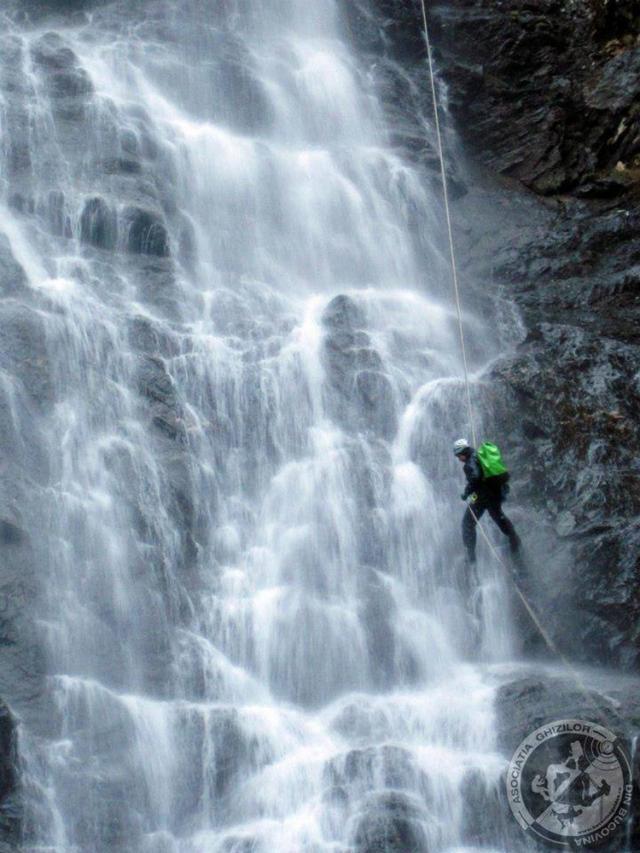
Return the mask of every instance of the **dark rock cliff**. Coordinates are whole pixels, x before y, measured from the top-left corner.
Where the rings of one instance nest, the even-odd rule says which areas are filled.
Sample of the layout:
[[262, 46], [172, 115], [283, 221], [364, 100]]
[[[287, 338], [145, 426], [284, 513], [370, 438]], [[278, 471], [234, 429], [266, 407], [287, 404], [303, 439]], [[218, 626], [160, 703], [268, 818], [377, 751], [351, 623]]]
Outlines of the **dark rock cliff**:
[[[556, 533], [568, 546], [567, 572], [555, 579], [553, 593], [539, 597], [556, 635], [562, 638], [567, 612], [580, 612], [580, 619], [570, 620], [576, 638], [570, 651], [590, 661], [605, 661], [635, 669], [640, 663], [638, 627], [640, 612], [640, 494], [638, 453], [640, 398], [640, 295], [638, 226], [640, 222], [640, 17], [635, 3], [514, 2], [498, 4], [485, 2], [452, 4], [433, 9], [442, 66], [449, 82], [452, 115], [468, 150], [493, 174], [505, 180], [504, 204], [494, 206], [495, 226], [489, 238], [493, 282], [508, 289], [520, 307], [528, 334], [516, 353], [493, 371], [505, 391], [503, 418], [510, 426], [524, 494], [530, 503], [543, 508]], [[531, 224], [513, 229], [512, 209], [521, 204], [534, 212]], [[487, 275], [478, 248], [468, 251], [468, 260]]]
[[[514, 471], [516, 495], [534, 518], [544, 550], [530, 533], [526, 540], [533, 563], [532, 592], [551, 632], [575, 658], [636, 669], [640, 664], [640, 457], [640, 322], [640, 10], [634, 1], [573, 3], [568, 0], [453, 0], [428, 4], [432, 38], [451, 123], [447, 149], [458, 174], [453, 176], [455, 229], [465, 296], [469, 304], [482, 298], [482, 290], [502, 293], [517, 302], [525, 327], [524, 339], [514, 353], [491, 368], [497, 395], [497, 429]], [[397, 141], [434, 172], [434, 148], [424, 124], [430, 112], [419, 4], [377, 0], [378, 17], [366, 14], [355, 4], [349, 18], [355, 39], [378, 58], [373, 66], [388, 91], [389, 108], [402, 129]]]
[[5, 704], [0, 702], [0, 853], [9, 853], [19, 848], [22, 817], [21, 793], [19, 780], [16, 723], [15, 719]]
[[640, 46], [636, 39], [639, 16], [632, 2], [612, 4], [597, 0], [579, 4], [561, 0], [509, 0], [499, 3], [465, 1], [432, 6], [434, 36], [441, 50], [442, 65], [450, 85], [449, 108], [463, 139], [479, 158], [495, 172], [512, 177], [542, 196], [567, 192], [583, 198], [605, 198], [620, 195], [637, 180], [640, 127], [638, 80], [640, 73]]

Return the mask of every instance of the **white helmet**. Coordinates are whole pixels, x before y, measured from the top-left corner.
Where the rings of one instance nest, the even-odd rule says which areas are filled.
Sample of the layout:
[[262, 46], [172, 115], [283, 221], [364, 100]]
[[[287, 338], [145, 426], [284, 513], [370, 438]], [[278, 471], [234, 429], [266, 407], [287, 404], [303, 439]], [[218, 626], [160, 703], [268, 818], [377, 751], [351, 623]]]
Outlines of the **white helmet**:
[[454, 455], [459, 456], [469, 450], [470, 448], [468, 441], [465, 439], [458, 439], [453, 446]]

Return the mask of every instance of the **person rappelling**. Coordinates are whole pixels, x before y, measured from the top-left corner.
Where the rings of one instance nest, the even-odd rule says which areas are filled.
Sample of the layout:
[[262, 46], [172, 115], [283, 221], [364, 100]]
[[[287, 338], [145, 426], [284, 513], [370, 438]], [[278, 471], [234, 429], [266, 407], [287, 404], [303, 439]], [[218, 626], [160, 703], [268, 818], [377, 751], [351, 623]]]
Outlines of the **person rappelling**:
[[459, 439], [454, 444], [454, 454], [462, 463], [467, 482], [461, 497], [465, 502], [469, 501], [462, 523], [462, 539], [467, 552], [468, 561], [471, 566], [476, 566], [476, 525], [486, 510], [494, 522], [503, 534], [508, 537], [511, 553], [519, 565], [521, 543], [513, 524], [503, 511], [502, 504], [509, 491], [509, 473], [502, 460], [500, 452], [496, 445], [486, 441], [476, 450], [470, 446], [466, 439]]

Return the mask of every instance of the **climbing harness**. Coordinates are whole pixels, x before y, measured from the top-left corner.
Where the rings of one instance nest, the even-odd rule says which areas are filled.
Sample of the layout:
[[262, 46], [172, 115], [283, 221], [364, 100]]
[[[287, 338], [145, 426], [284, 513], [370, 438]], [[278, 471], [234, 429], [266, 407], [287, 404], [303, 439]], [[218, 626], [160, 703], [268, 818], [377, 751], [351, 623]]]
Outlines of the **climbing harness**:
[[[469, 420], [474, 447], [478, 447], [472, 406], [468, 365], [462, 315], [458, 274], [449, 201], [449, 196], [437, 94], [431, 44], [425, 0], [421, 0], [422, 16], [427, 54], [436, 136], [437, 150], [439, 159], [449, 246], [452, 280], [464, 372], [464, 377]], [[591, 694], [575, 669], [566, 657], [559, 649], [543, 625], [537, 614], [483, 528], [474, 512], [471, 504], [466, 504], [475, 521], [476, 526], [497, 562], [511, 580], [518, 597], [549, 650], [562, 662], [590, 704], [600, 713]]]

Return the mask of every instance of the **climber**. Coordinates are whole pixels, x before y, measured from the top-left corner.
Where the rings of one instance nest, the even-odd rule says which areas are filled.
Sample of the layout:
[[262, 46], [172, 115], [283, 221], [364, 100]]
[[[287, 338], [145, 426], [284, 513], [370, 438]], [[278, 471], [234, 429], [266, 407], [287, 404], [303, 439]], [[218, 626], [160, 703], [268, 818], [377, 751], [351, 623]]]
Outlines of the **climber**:
[[[470, 502], [463, 518], [462, 527], [462, 537], [470, 565], [474, 566], [476, 561], [476, 524], [486, 510], [501, 532], [508, 537], [512, 556], [518, 560], [520, 549], [520, 540], [512, 523], [502, 511], [502, 503], [505, 499], [509, 489], [508, 482], [509, 476], [500, 459], [499, 463], [502, 473], [487, 476], [477, 452], [465, 439], [458, 439], [454, 445], [454, 454], [463, 463], [467, 484], [461, 498], [465, 501], [470, 498]], [[494, 448], [496, 445], [483, 445], [480, 450], [487, 446]], [[499, 458], [499, 451], [495, 448], [497, 453]]]

